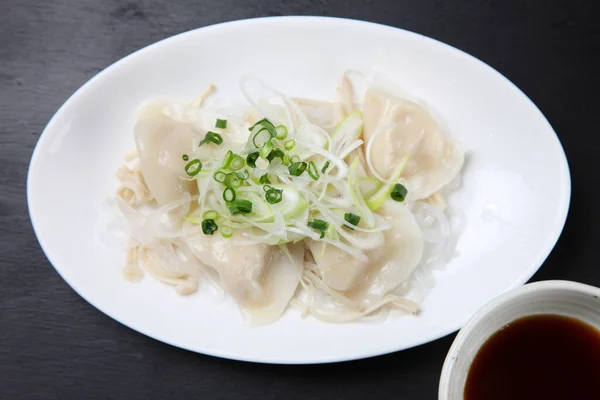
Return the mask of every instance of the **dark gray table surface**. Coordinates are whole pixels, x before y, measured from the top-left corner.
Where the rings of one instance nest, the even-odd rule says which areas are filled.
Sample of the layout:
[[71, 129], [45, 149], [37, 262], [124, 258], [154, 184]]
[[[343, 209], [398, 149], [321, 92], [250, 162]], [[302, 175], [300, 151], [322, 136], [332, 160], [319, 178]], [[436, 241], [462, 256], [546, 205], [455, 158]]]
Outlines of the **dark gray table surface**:
[[[600, 248], [599, 208], [600, 110], [600, 7], [598, 1], [504, 0], [397, 0], [393, 1], [323, 0], [209, 0], [185, 1], [136, 0], [0, 0], [0, 399], [29, 398], [186, 398], [277, 399], [281, 398], [324, 399], [341, 396], [348, 399], [371, 398], [435, 399], [441, 366], [454, 335], [414, 349], [377, 358], [341, 364], [310, 366], [272, 366], [229, 361], [196, 354], [162, 344], [135, 332], [110, 319], [80, 298], [57, 274], [41, 251], [32, 230], [26, 206], [26, 173], [31, 153], [46, 123], [72, 92], [102, 69], [126, 55], [150, 43], [187, 30], [229, 20], [270, 15], [308, 14], [337, 16], [368, 20], [399, 27], [434, 37], [478, 57], [508, 77], [536, 103], [552, 124], [565, 148], [571, 166], [573, 194], [569, 218], [560, 241], [534, 279], [568, 279], [600, 286], [600, 269], [597, 252]], [[547, 187], [549, 197], [553, 195], [553, 187]]]

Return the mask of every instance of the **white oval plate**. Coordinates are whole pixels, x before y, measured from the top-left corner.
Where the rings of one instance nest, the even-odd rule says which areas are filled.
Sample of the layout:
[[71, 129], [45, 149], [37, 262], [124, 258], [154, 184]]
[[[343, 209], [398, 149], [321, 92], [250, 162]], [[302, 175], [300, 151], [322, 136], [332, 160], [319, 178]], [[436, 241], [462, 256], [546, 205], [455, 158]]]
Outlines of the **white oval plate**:
[[[272, 363], [315, 363], [357, 359], [409, 348], [441, 337], [460, 328], [478, 308], [496, 296], [527, 281], [545, 260], [560, 234], [566, 218], [570, 196], [570, 179], [566, 157], [552, 128], [532, 102], [504, 77], [477, 59], [437, 41], [399, 29], [358, 21], [312, 17], [283, 17], [239, 21], [197, 29], [157, 43], [126, 57], [97, 75], [74, 94], [53, 117], [40, 138], [33, 155], [28, 178], [28, 202], [33, 225], [41, 245], [52, 264], [73, 289], [101, 311], [133, 329], [164, 342], [193, 351], [227, 358]], [[345, 69], [363, 70], [373, 67], [385, 72], [411, 93], [431, 104], [443, 117], [453, 137], [462, 143], [469, 155], [464, 171], [464, 185], [451, 200], [467, 214], [468, 225], [458, 244], [458, 255], [444, 271], [436, 274], [436, 285], [422, 306], [420, 316], [392, 316], [382, 323], [326, 324], [311, 318], [302, 319], [297, 311], [289, 310], [280, 321], [262, 328], [247, 328], [230, 299], [220, 302], [206, 289], [191, 297], [179, 297], [172, 289], [147, 277], [139, 284], [128, 283], [120, 277], [125, 255], [105, 247], [98, 238], [103, 203], [114, 191], [117, 184], [114, 174], [124, 155], [134, 147], [132, 132], [135, 110], [142, 102], [158, 97], [192, 99], [214, 82], [223, 98], [239, 98], [238, 81], [243, 74], [257, 77], [289, 95], [326, 99], [335, 97], [334, 87]]]

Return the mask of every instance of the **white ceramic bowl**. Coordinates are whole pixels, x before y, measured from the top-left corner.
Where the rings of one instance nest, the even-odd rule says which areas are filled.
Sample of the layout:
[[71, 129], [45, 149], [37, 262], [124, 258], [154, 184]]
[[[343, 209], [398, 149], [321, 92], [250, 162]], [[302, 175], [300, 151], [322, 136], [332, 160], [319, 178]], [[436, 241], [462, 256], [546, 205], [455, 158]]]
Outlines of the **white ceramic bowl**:
[[[104, 313], [142, 333], [183, 348], [222, 357], [274, 363], [307, 363], [339, 361], [373, 356], [419, 345], [459, 329], [479, 307], [498, 295], [526, 282], [540, 266], [555, 244], [564, 224], [570, 199], [570, 180], [567, 160], [553, 129], [535, 105], [506, 78], [476, 59], [456, 49], [414, 33], [366, 22], [314, 17], [287, 17], [238, 21], [199, 29], [156, 43], [112, 65], [84, 85], [59, 110], [43, 132], [31, 160], [27, 187], [30, 216], [40, 244], [56, 269], [79, 294]], [[461, 187], [450, 200], [450, 204], [463, 210], [468, 222], [457, 245], [457, 257], [434, 275], [435, 285], [425, 299], [418, 317], [393, 315], [383, 323], [326, 324], [312, 318], [302, 319], [298, 311], [290, 310], [278, 322], [255, 330], [244, 325], [233, 300], [218, 301], [206, 285], [194, 296], [180, 297], [170, 288], [146, 276], [138, 285], [129, 283], [120, 277], [125, 260], [124, 252], [106, 247], [97, 234], [107, 225], [103, 204], [117, 189], [115, 174], [125, 155], [134, 148], [133, 129], [137, 107], [153, 98], [188, 100], [196, 98], [210, 83], [216, 84], [218, 98], [242, 100], [238, 82], [241, 76], [253, 76], [291, 96], [335, 99], [335, 87], [345, 69], [369, 72], [372, 67], [393, 78], [399, 85], [437, 111], [454, 138], [461, 143], [468, 154]]]
[[458, 334], [446, 358], [441, 375], [439, 389], [439, 400], [457, 400], [463, 398], [464, 389], [468, 372], [472, 362], [480, 348], [490, 336], [507, 324], [521, 317], [543, 314], [551, 314], [567, 316], [576, 318], [600, 329], [600, 288], [569, 281], [545, 281], [529, 284], [501, 295], [486, 305], [478, 311]]

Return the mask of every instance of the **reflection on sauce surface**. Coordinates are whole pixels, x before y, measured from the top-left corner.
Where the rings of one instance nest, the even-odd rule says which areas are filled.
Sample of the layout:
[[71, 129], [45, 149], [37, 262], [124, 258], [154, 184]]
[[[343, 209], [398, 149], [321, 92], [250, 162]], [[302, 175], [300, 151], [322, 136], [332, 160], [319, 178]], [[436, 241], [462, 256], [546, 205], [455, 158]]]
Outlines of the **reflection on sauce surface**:
[[465, 400], [526, 399], [542, 399], [546, 400], [559, 399], [585, 400], [590, 399], [600, 399], [600, 331], [588, 324], [576, 319], [557, 315], [536, 315], [515, 320], [491, 336], [479, 350], [470, 368], [467, 378], [464, 396]]

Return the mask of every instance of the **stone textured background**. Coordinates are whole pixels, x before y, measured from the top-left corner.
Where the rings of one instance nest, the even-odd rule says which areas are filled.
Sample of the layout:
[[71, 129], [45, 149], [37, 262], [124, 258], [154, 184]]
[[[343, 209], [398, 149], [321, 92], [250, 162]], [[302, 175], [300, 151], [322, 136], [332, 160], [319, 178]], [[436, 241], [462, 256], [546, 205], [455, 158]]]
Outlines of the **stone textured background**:
[[[326, 15], [361, 19], [387, 24], [427, 35], [470, 53], [494, 67], [520, 87], [540, 108], [558, 133], [569, 159], [573, 182], [572, 207], [561, 241], [534, 279], [569, 279], [600, 286], [600, 267], [596, 251], [600, 248], [599, 175], [600, 136], [599, 109], [600, 77], [600, 3], [594, 0], [380, 0], [203, 0], [189, 1], [143, 0], [133, 1], [99, 0], [0, 0], [0, 399], [128, 398], [333, 399], [395, 398], [400, 399], [435, 399], [441, 366], [454, 335], [411, 350], [367, 360], [334, 365], [286, 367], [233, 362], [195, 354], [154, 341], [123, 326], [100, 313], [71, 290], [50, 265], [41, 250], [32, 231], [26, 205], [26, 177], [29, 160], [38, 137], [53, 114], [76, 89], [102, 69], [135, 50], [176, 33], [228, 20], [273, 15]], [[553, 187], [548, 187], [548, 196], [553, 196]]]

